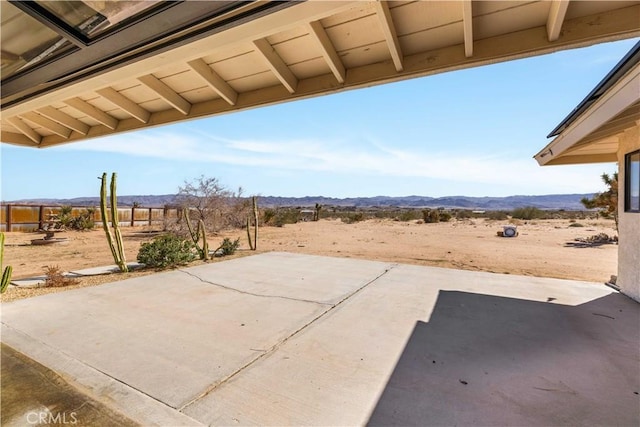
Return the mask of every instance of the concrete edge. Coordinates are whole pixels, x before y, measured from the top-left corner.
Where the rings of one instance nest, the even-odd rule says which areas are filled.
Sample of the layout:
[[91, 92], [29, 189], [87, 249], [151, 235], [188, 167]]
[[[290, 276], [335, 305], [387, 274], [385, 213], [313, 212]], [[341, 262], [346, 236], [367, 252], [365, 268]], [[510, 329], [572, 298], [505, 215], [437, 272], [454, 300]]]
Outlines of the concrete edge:
[[204, 426], [200, 422], [157, 400], [69, 356], [64, 353], [45, 344], [22, 332], [2, 323], [0, 331], [2, 342], [62, 376], [67, 382], [91, 398], [104, 404], [115, 411], [142, 425], [171, 426]]

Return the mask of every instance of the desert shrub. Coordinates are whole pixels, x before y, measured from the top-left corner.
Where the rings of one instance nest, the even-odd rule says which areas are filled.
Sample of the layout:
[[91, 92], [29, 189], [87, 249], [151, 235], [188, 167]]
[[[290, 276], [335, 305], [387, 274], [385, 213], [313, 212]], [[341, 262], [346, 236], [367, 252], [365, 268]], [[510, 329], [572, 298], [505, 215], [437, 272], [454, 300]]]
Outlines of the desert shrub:
[[450, 221], [452, 217], [451, 213], [445, 211], [441, 211], [440, 213], [439, 211], [439, 221], [442, 222], [446, 222]]
[[72, 222], [74, 218], [72, 216], [72, 207], [67, 205], [63, 205], [62, 207], [61, 205], [60, 211], [58, 214], [58, 225], [64, 228], [70, 228]]
[[456, 218], [459, 219], [467, 219], [472, 217], [473, 216], [471, 211], [462, 209], [463, 210], [457, 210], [455, 213]]
[[436, 223], [440, 221], [440, 213], [438, 210], [430, 209], [426, 209], [422, 211], [424, 223]]
[[282, 227], [286, 224], [296, 224], [299, 220], [300, 213], [298, 209], [285, 208], [281, 208], [276, 210], [272, 213], [268, 222], [265, 218], [265, 223], [279, 227]]
[[569, 227], [584, 227], [584, 225], [580, 223], [576, 222], [573, 222], [569, 224]]
[[355, 223], [360, 222], [366, 219], [366, 215], [362, 212], [351, 212], [341, 217], [341, 221], [348, 224], [352, 224]]
[[406, 222], [414, 220], [421, 218], [421, 216], [419, 212], [414, 210], [405, 210], [407, 211], [403, 211], [399, 214], [398, 219], [401, 221]]
[[196, 249], [193, 242], [184, 239], [172, 233], [157, 236], [153, 241], [144, 243], [141, 246], [138, 253], [137, 260], [149, 267], [161, 269], [168, 268], [172, 268], [189, 263], [197, 258]]
[[271, 222], [276, 215], [278, 213], [273, 209], [265, 209], [263, 213], [263, 220], [265, 224], [267, 224], [271, 223]]
[[525, 220], [529, 220], [543, 218], [545, 215], [543, 211], [535, 207], [530, 206], [524, 207], [514, 209], [511, 214], [512, 218], [520, 219]]
[[44, 287], [63, 287], [73, 285], [79, 283], [78, 279], [71, 278], [65, 276], [58, 266], [45, 266], [45, 278]]
[[81, 231], [94, 229], [95, 225], [94, 216], [95, 212], [95, 208], [87, 208], [77, 216], [72, 218], [69, 227], [72, 229]]
[[233, 255], [239, 247], [240, 243], [240, 238], [236, 239], [237, 240], [232, 241], [228, 238], [224, 238], [220, 246], [216, 251], [221, 256]]
[[491, 220], [496, 220], [503, 221], [508, 219], [508, 215], [507, 212], [503, 211], [491, 211], [487, 212], [486, 217]]

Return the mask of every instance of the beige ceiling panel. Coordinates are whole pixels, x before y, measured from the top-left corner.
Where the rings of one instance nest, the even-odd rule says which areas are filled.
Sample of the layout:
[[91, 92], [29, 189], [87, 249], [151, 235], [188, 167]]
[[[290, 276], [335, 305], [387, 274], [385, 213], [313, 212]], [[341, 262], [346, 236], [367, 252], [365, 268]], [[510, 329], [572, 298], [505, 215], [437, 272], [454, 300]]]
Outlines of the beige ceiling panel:
[[385, 40], [381, 27], [379, 18], [374, 14], [358, 20], [335, 26], [330, 27], [325, 29], [329, 37], [333, 41], [335, 49], [339, 52], [368, 45], [377, 42]]
[[474, 39], [477, 40], [537, 27], [546, 26], [549, 10], [549, 4], [541, 2], [536, 2], [517, 7], [479, 16], [474, 11], [473, 30]]
[[386, 41], [379, 41], [379, 42], [366, 46], [356, 48], [341, 52], [339, 52], [340, 57], [346, 69], [367, 65], [371, 63], [383, 62], [391, 59]]
[[141, 75], [152, 74], [157, 78], [163, 81], [167, 78], [172, 76], [179, 75], [190, 70], [187, 64], [182, 62], [172, 62], [167, 64], [160, 69], [153, 71], [149, 70], [143, 71]]
[[221, 97], [212, 89], [207, 85], [202, 86], [185, 92], [181, 92], [180, 95], [185, 99], [192, 104], [208, 101], [219, 98]]
[[55, 133], [46, 128], [32, 121], [25, 117], [20, 117], [21, 120], [29, 127], [38, 134], [44, 137], [51, 135], [55, 135], [53, 134]]
[[[85, 101], [98, 109], [110, 115], [115, 115], [111, 113], [113, 113], [122, 111], [107, 99], [100, 96], [95, 97]], [[125, 113], [124, 117], [128, 118], [130, 116]], [[80, 98], [84, 99], [83, 97]]]
[[174, 91], [179, 94], [193, 90], [204, 86], [202, 81], [200, 77], [193, 71], [190, 69], [181, 73], [172, 75], [161, 79], [162, 82]]
[[[212, 67], [218, 75], [229, 83], [238, 79], [260, 73], [270, 72], [263, 57], [259, 54], [252, 50], [251, 52], [228, 59], [224, 61], [215, 63]], [[234, 89], [238, 90], [235, 86]]]
[[399, 38], [403, 53], [407, 55], [443, 48], [449, 46], [463, 43], [464, 33], [463, 22], [457, 22], [448, 25], [428, 30], [410, 34]]
[[571, 19], [596, 14], [609, 10], [633, 6], [637, 5], [637, 1], [609, 1], [605, 2], [587, 1], [570, 1], [566, 15], [566, 19]]
[[140, 87], [141, 85], [139, 81], [134, 79], [127, 79], [129, 80], [119, 82], [115, 82], [108, 87], [110, 87], [115, 90], [124, 94], [124, 92], [137, 87]]
[[423, 30], [458, 22], [462, 20], [462, 6], [459, 2], [449, 1], [420, 1], [406, 4], [398, 7], [392, 8], [392, 14], [394, 18], [394, 25], [399, 36], [412, 34]]
[[314, 39], [310, 35], [306, 34], [305, 36], [297, 38], [272, 46], [280, 58], [288, 65], [299, 63], [312, 59], [321, 55], [321, 54]]
[[347, 10], [325, 18], [321, 20], [324, 27], [328, 28], [332, 27], [360, 19], [364, 17], [375, 15], [375, 10], [373, 2], [361, 2]]
[[146, 110], [152, 113], [155, 113], [168, 110], [172, 110], [174, 108], [169, 107], [165, 101], [160, 98], [155, 98], [138, 104]]
[[237, 92], [241, 94], [244, 92], [252, 91], [257, 89], [281, 85], [281, 83], [273, 73], [269, 70], [249, 76], [239, 78], [228, 82]]
[[[495, 1], [479, 1], [475, 2], [473, 6], [474, 12], [474, 17], [476, 16], [492, 14], [503, 11], [513, 9], [518, 9], [526, 6], [532, 3], [537, 3], [532, 1], [525, 1], [517, 0], [513, 1], [505, 0], [497, 0]], [[545, 2], [547, 10], [548, 10], [550, 2]]]
[[137, 104], [140, 104], [149, 101], [158, 99], [157, 94], [150, 90], [145, 86], [139, 83], [137, 85], [127, 84], [128, 88], [127, 89], [119, 90], [121, 94]]
[[275, 45], [292, 40], [297, 38], [307, 36], [308, 32], [303, 25], [297, 26], [285, 31], [280, 32], [271, 36], [267, 37], [267, 39], [271, 45]]
[[291, 70], [300, 80], [305, 79], [326, 74], [332, 73], [331, 69], [330, 69], [325, 60], [321, 56], [313, 59], [295, 64], [289, 65]]
[[205, 62], [210, 65], [217, 65], [217, 63], [232, 59], [236, 57], [246, 55], [252, 53], [253, 51], [252, 47], [249, 44], [243, 43], [232, 46], [233, 47], [228, 48], [223, 48], [219, 50], [212, 52], [202, 52], [207, 54], [201, 58]]

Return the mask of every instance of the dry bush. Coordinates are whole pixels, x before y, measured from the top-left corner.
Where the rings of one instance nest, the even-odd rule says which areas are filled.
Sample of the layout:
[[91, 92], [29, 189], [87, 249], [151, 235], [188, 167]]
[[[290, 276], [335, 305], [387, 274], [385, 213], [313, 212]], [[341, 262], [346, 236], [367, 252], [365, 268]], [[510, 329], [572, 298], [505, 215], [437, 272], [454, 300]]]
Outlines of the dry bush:
[[64, 276], [62, 271], [60, 270], [59, 266], [45, 266], [45, 274], [46, 276], [44, 286], [47, 287], [64, 287], [77, 284], [79, 283], [79, 280], [74, 278]]

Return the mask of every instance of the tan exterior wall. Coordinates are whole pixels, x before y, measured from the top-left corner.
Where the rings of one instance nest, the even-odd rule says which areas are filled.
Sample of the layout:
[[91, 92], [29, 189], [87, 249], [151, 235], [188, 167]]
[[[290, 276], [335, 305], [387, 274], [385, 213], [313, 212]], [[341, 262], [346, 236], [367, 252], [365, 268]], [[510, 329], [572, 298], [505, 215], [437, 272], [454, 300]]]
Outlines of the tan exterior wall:
[[623, 293], [640, 302], [640, 213], [624, 213], [624, 191], [625, 173], [624, 166], [625, 155], [636, 150], [640, 149], [640, 125], [636, 125], [635, 127], [624, 132], [621, 136], [619, 143], [618, 159], [619, 163], [619, 224], [618, 273], [617, 284]]

